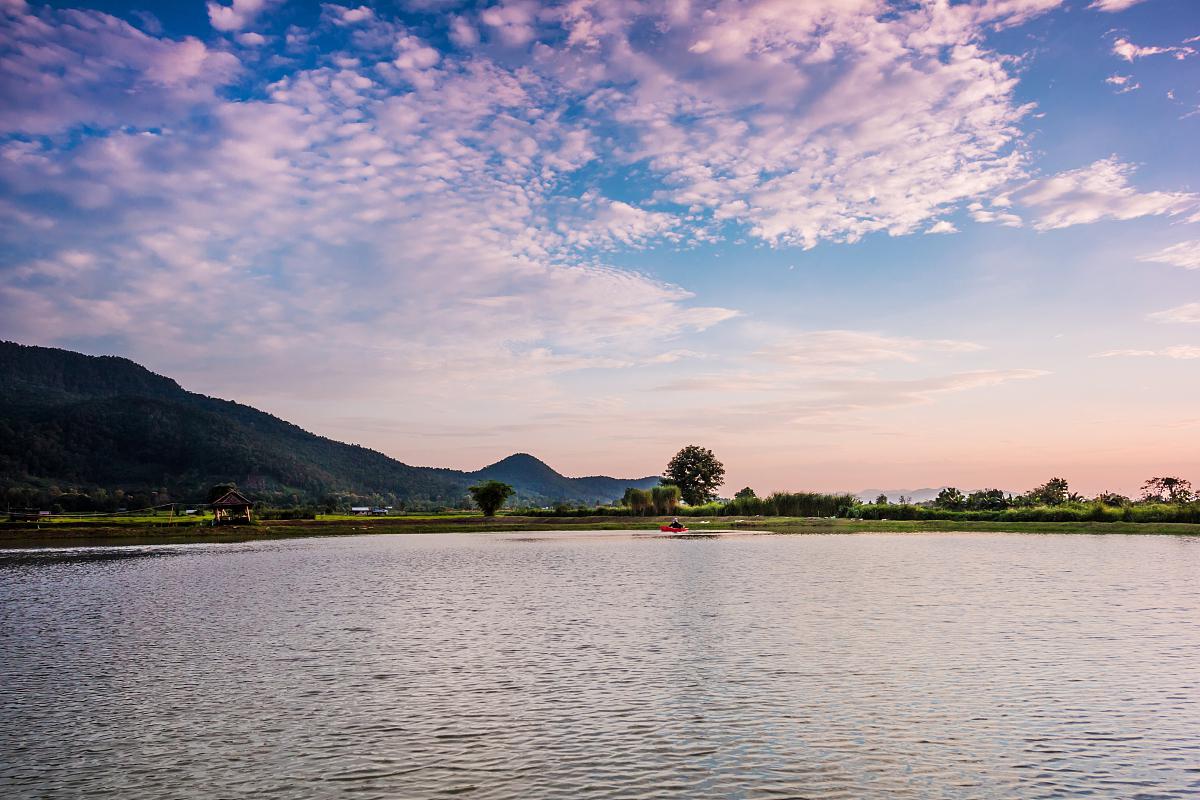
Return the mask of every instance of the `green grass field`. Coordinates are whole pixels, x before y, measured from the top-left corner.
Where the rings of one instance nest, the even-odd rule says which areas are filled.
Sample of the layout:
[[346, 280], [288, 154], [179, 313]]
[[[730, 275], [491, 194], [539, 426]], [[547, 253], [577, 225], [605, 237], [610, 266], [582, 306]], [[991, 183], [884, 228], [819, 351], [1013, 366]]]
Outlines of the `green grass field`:
[[[53, 523], [34, 526], [28, 523], [0, 523], [0, 539], [8, 544], [35, 544], [51, 540], [62, 542], [78, 539], [97, 544], [109, 539], [116, 543], [131, 539], [169, 541], [240, 540], [266, 538], [403, 533], [477, 533], [522, 531], [657, 530], [666, 518], [650, 517], [527, 517], [505, 514], [489, 520], [478, 514], [455, 514], [384, 517], [323, 516], [317, 520], [267, 520], [252, 525], [212, 528], [190, 517], [172, 527], [164, 527], [168, 517], [128, 518]], [[734, 530], [784, 534], [892, 533], [918, 534], [922, 532], [1119, 534], [1200, 536], [1200, 524], [1166, 523], [890, 521], [784, 517], [688, 517], [686, 523], [694, 534], [712, 530]]]
[[33, 521], [9, 522], [0, 522], [0, 530], [7, 526], [15, 527], [31, 525], [65, 527], [92, 526], [111, 527], [148, 527], [172, 525], [205, 525], [212, 521], [212, 514], [185, 515], [181, 514], [172, 515], [161, 512], [157, 515], [141, 514], [53, 515]]

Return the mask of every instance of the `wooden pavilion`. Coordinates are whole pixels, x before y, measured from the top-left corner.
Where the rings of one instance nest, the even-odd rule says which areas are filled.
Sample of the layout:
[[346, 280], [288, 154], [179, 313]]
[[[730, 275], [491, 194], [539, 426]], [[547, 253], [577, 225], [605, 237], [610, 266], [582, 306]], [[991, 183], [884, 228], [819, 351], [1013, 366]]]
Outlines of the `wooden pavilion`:
[[252, 502], [236, 490], [231, 490], [222, 496], [211, 504], [214, 514], [214, 525], [237, 524], [247, 524], [251, 522], [251, 512]]

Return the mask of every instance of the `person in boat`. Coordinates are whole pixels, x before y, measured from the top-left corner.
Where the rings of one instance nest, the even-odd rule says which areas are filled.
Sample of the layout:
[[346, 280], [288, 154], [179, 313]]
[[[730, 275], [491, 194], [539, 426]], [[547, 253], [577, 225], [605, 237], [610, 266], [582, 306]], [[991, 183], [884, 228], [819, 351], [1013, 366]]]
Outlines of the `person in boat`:
[[669, 525], [668, 527], [678, 530], [682, 530], [686, 527], [675, 517]]

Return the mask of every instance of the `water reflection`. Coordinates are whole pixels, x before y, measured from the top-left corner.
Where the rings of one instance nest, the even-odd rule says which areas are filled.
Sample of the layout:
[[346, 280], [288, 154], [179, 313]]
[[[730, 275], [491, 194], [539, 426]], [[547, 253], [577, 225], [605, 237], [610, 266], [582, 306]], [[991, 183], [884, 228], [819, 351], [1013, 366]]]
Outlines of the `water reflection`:
[[1161, 537], [1021, 536], [763, 536], [542, 533], [514, 535], [369, 536], [251, 543], [0, 554], [0, 795], [7, 797], [439, 797], [455, 792], [485, 798], [734, 797], [1196, 797], [1200, 781], [1200, 542]]
[[51, 546], [8, 548], [0, 548], [0, 569], [61, 564], [80, 564], [84, 565], [105, 562], [152, 558], [160, 558], [219, 553], [234, 553], [246, 547], [216, 546], [210, 543], [198, 544], [163, 544], [143, 545], [128, 543], [115, 546], [111, 545], [93, 546]]

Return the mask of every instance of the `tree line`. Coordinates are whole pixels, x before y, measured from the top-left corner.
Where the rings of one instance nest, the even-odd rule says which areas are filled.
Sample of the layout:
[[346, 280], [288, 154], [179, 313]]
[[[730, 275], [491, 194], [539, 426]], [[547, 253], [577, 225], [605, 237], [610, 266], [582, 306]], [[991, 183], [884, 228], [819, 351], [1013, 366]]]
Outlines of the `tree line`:
[[[1000, 489], [984, 489], [966, 494], [954, 487], [943, 488], [931, 504], [936, 508], [952, 511], [995, 511], [1013, 508], [1030, 508], [1040, 506], [1055, 507], [1067, 504], [1085, 504], [1092, 503], [1113, 507], [1121, 507], [1136, 504], [1187, 504], [1197, 499], [1190, 481], [1176, 476], [1151, 477], [1141, 486], [1141, 497], [1136, 501], [1117, 493], [1105, 491], [1092, 498], [1087, 498], [1076, 492], [1072, 492], [1066, 479], [1055, 477], [1040, 485], [1017, 495], [1006, 494]], [[875, 503], [887, 505], [887, 498], [882, 495]]]
[[[628, 514], [633, 515], [848, 517], [871, 519], [944, 519], [1022, 521], [1099, 521], [1200, 522], [1200, 504], [1190, 481], [1176, 476], [1151, 477], [1142, 485], [1140, 498], [1136, 500], [1114, 492], [1102, 492], [1091, 499], [1071, 490], [1067, 480], [1057, 476], [1020, 494], [1011, 494], [993, 487], [965, 493], [956, 487], [943, 488], [934, 500], [915, 504], [902, 497], [897, 505], [881, 494], [873, 503], [864, 503], [849, 493], [775, 492], [762, 498], [749, 486], [738, 491], [732, 499], [720, 500], [717, 491], [723, 483], [725, 468], [710, 449], [691, 444], [679, 451], [668, 463], [659, 486], [649, 489], [627, 488], [618, 507], [594, 507], [569, 510], [576, 515]], [[555, 508], [555, 514], [568, 513]]]
[[953, 519], [971, 521], [1188, 522], [1200, 522], [1200, 501], [1188, 480], [1175, 476], [1155, 476], [1143, 482], [1138, 500], [1108, 490], [1089, 498], [1071, 490], [1067, 480], [1057, 477], [1016, 496], [994, 488], [965, 493], [954, 487], [943, 488], [934, 500], [918, 504], [892, 504], [882, 495], [874, 503], [858, 506], [854, 513], [865, 519], [894, 519], [898, 520]]

